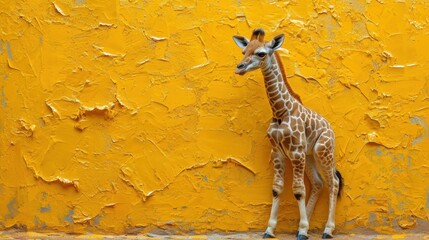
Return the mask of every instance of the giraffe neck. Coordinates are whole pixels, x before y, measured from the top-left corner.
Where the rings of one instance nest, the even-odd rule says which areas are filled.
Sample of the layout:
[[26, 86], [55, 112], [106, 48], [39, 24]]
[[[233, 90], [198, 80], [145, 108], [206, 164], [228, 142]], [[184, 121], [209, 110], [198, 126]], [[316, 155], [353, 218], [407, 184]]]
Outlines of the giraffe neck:
[[265, 86], [267, 94], [270, 104], [274, 118], [280, 119], [286, 115], [289, 115], [293, 110], [293, 108], [298, 106], [298, 103], [301, 103], [299, 96], [292, 91], [290, 87], [286, 82], [286, 76], [284, 73], [283, 68], [278, 64], [281, 64], [279, 57], [276, 52], [274, 54], [270, 55], [270, 59], [267, 59], [265, 66], [262, 67], [262, 71], [264, 78]]

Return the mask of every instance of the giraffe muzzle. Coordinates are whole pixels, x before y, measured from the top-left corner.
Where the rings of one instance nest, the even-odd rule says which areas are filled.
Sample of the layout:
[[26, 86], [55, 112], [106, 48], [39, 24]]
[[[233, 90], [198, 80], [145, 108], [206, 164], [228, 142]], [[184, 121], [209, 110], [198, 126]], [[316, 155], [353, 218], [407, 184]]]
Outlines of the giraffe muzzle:
[[240, 75], [244, 75], [246, 73], [245, 69], [236, 69], [235, 73]]
[[237, 65], [237, 67], [235, 71], [236, 74], [243, 75], [246, 73], [246, 64], [242, 63], [241, 63]]

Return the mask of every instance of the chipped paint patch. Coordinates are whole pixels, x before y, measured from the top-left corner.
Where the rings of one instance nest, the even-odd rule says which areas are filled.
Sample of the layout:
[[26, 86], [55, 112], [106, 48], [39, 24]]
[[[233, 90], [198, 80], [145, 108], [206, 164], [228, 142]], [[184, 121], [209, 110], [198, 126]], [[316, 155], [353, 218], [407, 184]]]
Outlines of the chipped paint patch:
[[64, 219], [67, 223], [71, 223], [75, 222], [73, 220], [74, 210], [72, 209], [71, 208], [65, 217]]
[[4, 216], [4, 219], [14, 218], [18, 212], [17, 207], [17, 202], [15, 198], [14, 198], [7, 203], [7, 208], [8, 212], [7, 215]]
[[6, 41], [6, 50], [8, 57], [9, 60], [12, 60], [13, 58], [13, 56], [11, 48], [9, 41]]
[[429, 138], [429, 129], [427, 124], [425, 120], [421, 117], [417, 116], [414, 116], [410, 118], [410, 120], [411, 124], [418, 125], [422, 127], [423, 129], [422, 133], [418, 136], [413, 139], [412, 142], [413, 145], [416, 145], [420, 143], [426, 139]]
[[2, 108], [6, 108], [7, 106], [7, 100], [5, 92], [5, 87], [3, 84], [1, 87], [1, 104]]
[[46, 213], [51, 211], [51, 207], [48, 203], [48, 205], [44, 207], [40, 207], [39, 211], [42, 213]]
[[101, 215], [97, 215], [93, 220], [94, 221], [92, 221], [95, 226], [96, 226], [100, 225], [101, 219], [102, 221], [102, 216]]

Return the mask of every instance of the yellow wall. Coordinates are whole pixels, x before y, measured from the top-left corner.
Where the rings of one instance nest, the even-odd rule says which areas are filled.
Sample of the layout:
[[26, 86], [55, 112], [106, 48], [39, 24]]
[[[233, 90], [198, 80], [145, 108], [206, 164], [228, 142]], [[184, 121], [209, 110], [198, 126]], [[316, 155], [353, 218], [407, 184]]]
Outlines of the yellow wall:
[[[160, 228], [173, 232], [240, 231], [264, 231], [268, 219], [271, 201], [272, 166], [269, 160], [269, 142], [265, 134], [271, 115], [260, 71], [243, 76], [234, 75], [234, 68], [242, 56], [232, 40], [233, 35], [249, 36], [253, 28], [264, 27], [268, 39], [285, 32], [286, 40], [280, 51], [290, 83], [306, 105], [324, 115], [332, 124], [337, 136], [336, 161], [345, 179], [345, 190], [337, 209], [337, 231], [348, 231], [363, 228], [384, 232], [428, 228], [429, 222], [429, 5], [423, 1], [350, 0], [346, 1], [193, 1], [189, 0], [153, 1], [123, 0], [118, 1], [90, 0], [21, 1], [0, 0], [0, 135], [0, 230], [15, 227], [33, 230], [55, 230], [73, 232], [145, 232]], [[298, 223], [297, 205], [291, 193], [290, 164], [288, 164], [286, 186], [280, 211], [278, 231], [295, 231]], [[327, 192], [325, 188], [311, 223], [311, 228], [322, 228], [327, 217]]]

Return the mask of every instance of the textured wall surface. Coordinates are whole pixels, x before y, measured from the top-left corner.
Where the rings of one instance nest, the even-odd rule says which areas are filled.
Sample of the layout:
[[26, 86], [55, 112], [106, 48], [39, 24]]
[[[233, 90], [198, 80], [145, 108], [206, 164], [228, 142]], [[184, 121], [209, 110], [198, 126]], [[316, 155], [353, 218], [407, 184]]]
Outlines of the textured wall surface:
[[[174, 232], [236, 231], [264, 231], [268, 219], [271, 203], [272, 164], [269, 159], [269, 142], [265, 135], [271, 114], [260, 71], [243, 76], [234, 75], [234, 67], [243, 56], [232, 40], [232, 35], [250, 36], [252, 28], [264, 27], [267, 40], [283, 32], [287, 37], [280, 52], [290, 83], [306, 105], [324, 115], [331, 123], [337, 135], [336, 162], [345, 179], [345, 190], [337, 209], [337, 231], [349, 231], [364, 228], [382, 232], [428, 229], [429, 215], [429, 4], [424, 1], [349, 0], [345, 1], [216, 1], [167, 0], [153, 1], [122, 0], [118, 1], [87, 0], [23, 1], [0, 0], [0, 229], [17, 228], [79, 232], [90, 231], [116, 233], [152, 231], [159, 228]], [[285, 191], [282, 195], [278, 231], [295, 231], [298, 223], [298, 209], [291, 192], [290, 164], [288, 164]], [[310, 228], [322, 228], [327, 217], [327, 193], [325, 189], [316, 207]]]

